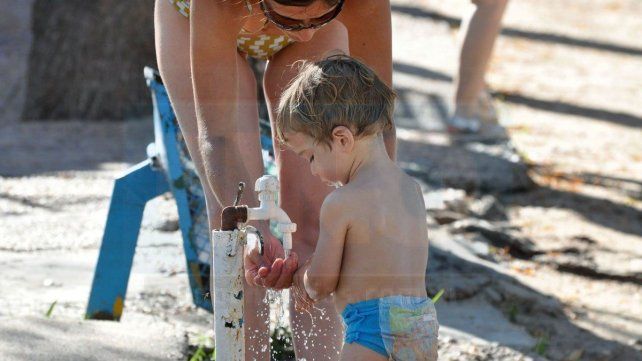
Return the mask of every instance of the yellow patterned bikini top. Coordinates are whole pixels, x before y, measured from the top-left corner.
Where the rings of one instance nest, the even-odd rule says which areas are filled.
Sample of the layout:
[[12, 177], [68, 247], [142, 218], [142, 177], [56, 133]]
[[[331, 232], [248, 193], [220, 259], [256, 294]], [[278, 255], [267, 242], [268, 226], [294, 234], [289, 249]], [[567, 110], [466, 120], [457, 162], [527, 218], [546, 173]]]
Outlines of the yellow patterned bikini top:
[[[241, 52], [246, 54], [251, 57], [263, 60], [266, 60], [295, 41], [286, 35], [280, 35], [260, 34], [256, 35], [245, 31], [242, 31], [237, 37], [237, 49]], [[169, 0], [170, 3], [174, 5], [178, 12], [187, 18], [189, 18], [190, 12], [190, 0]], [[247, 0], [245, 2], [251, 12], [251, 6]]]

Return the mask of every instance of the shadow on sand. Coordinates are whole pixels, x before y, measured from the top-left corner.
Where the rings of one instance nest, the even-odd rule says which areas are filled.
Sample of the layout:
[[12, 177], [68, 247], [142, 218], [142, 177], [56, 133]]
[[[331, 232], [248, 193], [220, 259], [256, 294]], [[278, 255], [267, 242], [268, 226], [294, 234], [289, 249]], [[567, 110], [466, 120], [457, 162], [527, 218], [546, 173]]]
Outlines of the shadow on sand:
[[[579, 116], [598, 120], [611, 122], [625, 126], [637, 128], [642, 127], [642, 117], [624, 112], [609, 111], [597, 108], [573, 104], [561, 101], [539, 99], [532, 96], [527, 96], [514, 92], [498, 92], [492, 92], [493, 97], [505, 102], [514, 104], [523, 105], [533, 109], [562, 114], [569, 115]], [[445, 73], [401, 62], [395, 62], [393, 66], [395, 71], [428, 79], [440, 82], [453, 82], [453, 77]]]
[[[564, 45], [576, 47], [617, 53], [625, 55], [638, 56], [642, 56], [642, 49], [635, 47], [587, 39], [583, 39], [554, 33], [529, 30], [523, 30], [510, 27], [504, 27], [501, 31], [501, 35], [505, 36], [518, 38], [547, 43]], [[446, 22], [451, 28], [457, 28], [461, 26], [462, 20], [433, 10], [428, 10], [423, 8], [405, 5], [392, 5], [392, 12], [416, 17], [427, 18], [437, 21]]]
[[[543, 354], [552, 360], [563, 360], [574, 351], [580, 349], [584, 351], [581, 360], [642, 360], [642, 355], [633, 347], [603, 338], [588, 330], [574, 324], [565, 311], [565, 306], [555, 299], [540, 293], [515, 279], [497, 270], [486, 261], [475, 262], [463, 257], [452, 251], [458, 247], [439, 248], [432, 245], [427, 274], [427, 283], [429, 294], [434, 294], [440, 289], [445, 289], [444, 298], [441, 302], [466, 302], [474, 299], [491, 304], [503, 313], [506, 320], [527, 330], [533, 338], [548, 345]], [[439, 320], [441, 324], [492, 342], [486, 333], [488, 329], [469, 326], [459, 320], [450, 320], [441, 316]], [[535, 348], [520, 351], [534, 354]], [[597, 324], [596, 328], [611, 327]]]

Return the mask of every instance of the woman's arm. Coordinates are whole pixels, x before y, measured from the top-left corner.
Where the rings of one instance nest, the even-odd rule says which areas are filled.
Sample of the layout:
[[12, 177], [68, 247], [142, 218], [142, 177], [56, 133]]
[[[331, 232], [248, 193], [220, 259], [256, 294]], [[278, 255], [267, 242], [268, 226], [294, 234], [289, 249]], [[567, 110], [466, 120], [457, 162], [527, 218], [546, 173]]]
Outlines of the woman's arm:
[[[346, 0], [344, 7], [339, 18], [347, 28], [349, 33], [350, 55], [362, 60], [369, 66], [374, 69], [380, 78], [388, 85], [392, 86], [392, 40], [390, 0]], [[387, 152], [392, 160], [396, 160], [396, 132], [393, 123], [393, 128], [383, 134]]]
[[198, 124], [199, 148], [204, 162], [205, 174], [201, 176], [211, 188], [221, 206], [231, 205], [237, 184], [241, 180], [251, 185], [250, 172], [240, 156], [238, 130], [239, 120], [239, 96], [240, 92], [238, 55], [236, 48], [236, 38], [240, 28], [243, 15], [242, 1], [193, 0], [191, 4], [190, 23], [190, 39], [191, 73], [194, 95], [194, 102]]
[[307, 293], [313, 300], [318, 301], [330, 295], [335, 290], [339, 280], [345, 240], [349, 225], [348, 218], [349, 213], [340, 197], [340, 191], [335, 191], [328, 196], [321, 207], [319, 237], [314, 254], [311, 260], [310, 265], [305, 272], [303, 279], [304, 286]]

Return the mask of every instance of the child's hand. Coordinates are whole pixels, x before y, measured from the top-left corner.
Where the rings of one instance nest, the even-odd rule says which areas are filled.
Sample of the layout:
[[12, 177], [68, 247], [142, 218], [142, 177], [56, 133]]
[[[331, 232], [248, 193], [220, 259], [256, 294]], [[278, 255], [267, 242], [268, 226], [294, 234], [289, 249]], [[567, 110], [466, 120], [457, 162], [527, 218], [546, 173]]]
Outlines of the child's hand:
[[257, 241], [252, 248], [249, 244], [245, 247], [244, 264], [246, 282], [250, 285], [271, 288], [278, 290], [284, 289], [291, 286], [293, 274], [298, 266], [298, 261], [296, 257], [291, 256], [284, 260], [284, 251], [279, 240], [272, 236], [269, 230], [265, 230], [261, 229], [265, 239], [264, 250], [264, 254], [260, 255]]
[[306, 261], [306, 263], [297, 269], [294, 275], [292, 284], [291, 291], [294, 297], [295, 303], [295, 310], [298, 312], [309, 311], [313, 306], [315, 302], [308, 294], [305, 289], [304, 282], [304, 277], [305, 273], [310, 266], [311, 262], [311, 258]]

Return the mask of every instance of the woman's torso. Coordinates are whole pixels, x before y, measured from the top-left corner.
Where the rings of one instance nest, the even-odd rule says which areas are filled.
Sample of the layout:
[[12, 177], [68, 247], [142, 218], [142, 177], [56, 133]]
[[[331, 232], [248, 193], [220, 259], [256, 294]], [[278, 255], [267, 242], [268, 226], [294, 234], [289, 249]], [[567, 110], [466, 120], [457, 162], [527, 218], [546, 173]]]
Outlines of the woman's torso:
[[[256, 4], [252, 4], [247, 0], [244, 1], [247, 11], [247, 15], [244, 21], [242, 28], [237, 37], [237, 49], [242, 53], [250, 57], [263, 60], [267, 60], [286, 47], [296, 41], [289, 37], [282, 31], [267, 21], [262, 12]], [[190, 0], [168, 0], [175, 8], [179, 13], [187, 18], [190, 16]]]

